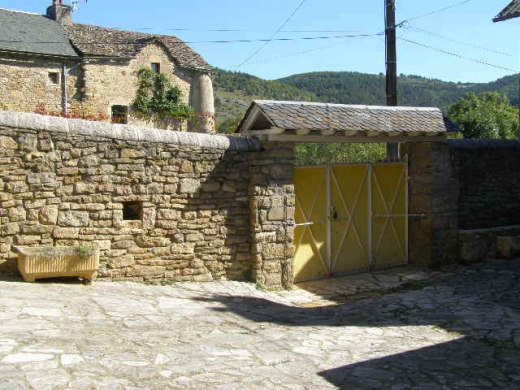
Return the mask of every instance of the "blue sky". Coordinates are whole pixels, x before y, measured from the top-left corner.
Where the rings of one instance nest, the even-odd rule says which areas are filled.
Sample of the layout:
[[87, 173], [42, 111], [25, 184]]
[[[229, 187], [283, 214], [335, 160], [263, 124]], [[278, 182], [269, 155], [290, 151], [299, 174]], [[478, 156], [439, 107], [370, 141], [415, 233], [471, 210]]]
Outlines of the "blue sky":
[[[462, 0], [439, 0], [432, 2], [421, 0], [396, 0], [397, 21], [410, 20], [398, 32], [398, 72], [451, 81], [487, 82], [520, 71], [520, 18], [494, 24], [491, 19], [508, 4], [510, 0], [473, 0], [445, 11], [412, 20], [412, 18], [462, 2]], [[175, 35], [188, 42], [249, 39], [269, 39], [303, 0], [158, 0], [150, 1], [124, 0], [83, 0], [74, 15], [75, 22], [149, 32]], [[271, 42], [238, 70], [270, 80], [298, 73], [317, 71], [353, 71], [371, 73], [384, 72], [384, 38], [380, 36]], [[383, 0], [307, 0], [284, 28], [287, 32], [280, 31], [275, 38], [290, 38], [376, 34], [383, 30]], [[234, 71], [264, 43], [235, 43], [226, 44], [210, 43], [190, 43], [192, 47], [206, 58], [211, 65]], [[0, 7], [30, 12], [43, 13], [52, 0], [1, 0]], [[403, 39], [508, 69], [501, 69], [462, 59], [408, 42]], [[215, 29], [241, 30], [228, 32], [203, 31]], [[187, 29], [181, 32], [170, 29]]]

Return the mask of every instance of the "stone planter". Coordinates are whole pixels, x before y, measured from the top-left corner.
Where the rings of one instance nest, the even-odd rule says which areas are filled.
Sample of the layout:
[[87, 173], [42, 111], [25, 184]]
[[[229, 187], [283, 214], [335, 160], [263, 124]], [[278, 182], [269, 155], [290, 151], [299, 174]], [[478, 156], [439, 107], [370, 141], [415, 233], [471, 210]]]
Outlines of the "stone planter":
[[37, 279], [45, 278], [64, 277], [69, 277], [76, 276], [91, 280], [95, 279], [99, 265], [99, 251], [92, 249], [86, 249], [79, 247], [18, 247], [18, 268], [23, 277], [26, 282], [33, 282]]

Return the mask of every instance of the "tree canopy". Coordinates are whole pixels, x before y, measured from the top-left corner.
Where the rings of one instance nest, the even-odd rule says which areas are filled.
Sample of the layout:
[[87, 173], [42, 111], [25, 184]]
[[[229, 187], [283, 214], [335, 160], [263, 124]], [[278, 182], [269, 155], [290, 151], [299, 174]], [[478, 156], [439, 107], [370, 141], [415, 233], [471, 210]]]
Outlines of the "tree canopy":
[[514, 138], [518, 135], [519, 129], [518, 110], [511, 104], [506, 96], [497, 92], [485, 92], [478, 95], [471, 93], [467, 94], [449, 109], [449, 118], [460, 127], [461, 132], [465, 138], [507, 139]]

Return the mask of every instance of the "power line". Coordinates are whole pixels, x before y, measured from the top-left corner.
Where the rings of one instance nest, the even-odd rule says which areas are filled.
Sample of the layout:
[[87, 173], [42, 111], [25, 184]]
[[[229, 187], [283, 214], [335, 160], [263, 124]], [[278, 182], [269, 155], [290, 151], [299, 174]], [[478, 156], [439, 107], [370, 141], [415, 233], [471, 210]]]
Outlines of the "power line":
[[[270, 42], [277, 41], [281, 42], [305, 40], [326, 40], [331, 39], [354, 38], [361, 38], [382, 35], [382, 33], [378, 33], [376, 34], [353, 34], [339, 35], [323, 36], [305, 37], [289, 38], [247, 39], [225, 40], [197, 41], [190, 41], [168, 42], [168, 44], [189, 44], [212, 43], [226, 44], [229, 43], [247, 43]], [[88, 42], [74, 41], [73, 44], [86, 45], [136, 45], [135, 41], [104, 42]], [[50, 41], [36, 41], [4, 40], [0, 40], [0, 43], [23, 43], [46, 44], [64, 44], [64, 42]], [[142, 42], [145, 44], [148, 42]]]
[[235, 69], [235, 71], [239, 69], [241, 66], [245, 64], [255, 56], [267, 45], [273, 40], [274, 40], [275, 36], [285, 27], [304, 4], [307, 0], [302, 0], [301, 2], [296, 8], [284, 22], [274, 33], [271, 37], [271, 39], [267, 41], [261, 46], [245, 60]]
[[510, 71], [516, 73], [519, 71], [494, 64], [481, 60], [468, 57], [455, 53], [451, 52], [438, 48], [426, 45], [415, 41], [400, 37], [400, 39], [406, 42], [410, 43], [439, 52], [445, 54], [462, 59], [468, 60], [473, 62], [503, 70]]
[[453, 39], [442, 35], [419, 28], [405, 24], [402, 27], [424, 33], [428, 35], [440, 38], [450, 42], [456, 43], [467, 46], [498, 54], [504, 55], [510, 57], [514, 57], [514, 55], [509, 53], [504, 52], [478, 45]]
[[[330, 45], [326, 45], [303, 51], [295, 52], [279, 56], [266, 59], [253, 62], [249, 62], [245, 65], [253, 65], [267, 62], [285, 58], [294, 57], [294, 56], [303, 55], [308, 53], [326, 49], [346, 44], [351, 41], [347, 40], [349, 41], [337, 43]], [[360, 38], [366, 37], [370, 37], [383, 36], [384, 32], [363, 36], [357, 36]], [[235, 66], [231, 68], [236, 68]]]
[[399, 24], [398, 26], [406, 22], [412, 21], [418, 19], [430, 16], [437, 13], [443, 12], [450, 9], [454, 8], [467, 3], [471, 2], [473, 0], [466, 0], [461, 2], [450, 5], [446, 7], [429, 12], [425, 14], [423, 14], [410, 18], [407, 19], [400, 23]]
[[[114, 29], [136, 31], [155, 30], [164, 31], [170, 31], [203, 32], [237, 32], [260, 33], [266, 33], [266, 31], [255, 30], [241, 29], [205, 29], [183, 28], [168, 28], [146, 27], [133, 28], [123, 27], [108, 27]], [[281, 30], [280, 33], [348, 33], [355, 32], [358, 30], [346, 30], [342, 29], [340, 30]]]

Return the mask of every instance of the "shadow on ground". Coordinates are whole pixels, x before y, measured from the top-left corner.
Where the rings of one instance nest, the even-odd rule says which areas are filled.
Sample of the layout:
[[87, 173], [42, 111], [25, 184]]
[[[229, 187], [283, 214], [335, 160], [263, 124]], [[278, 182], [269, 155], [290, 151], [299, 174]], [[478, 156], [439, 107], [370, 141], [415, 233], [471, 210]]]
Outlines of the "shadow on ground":
[[221, 303], [214, 310], [233, 313], [255, 322], [270, 323], [293, 327], [400, 327], [426, 325], [437, 327], [449, 332], [456, 332], [461, 338], [457, 340], [407, 352], [323, 371], [317, 373], [339, 388], [351, 389], [443, 389], [462, 388], [469, 389], [520, 388], [520, 261], [508, 263], [497, 261], [467, 268], [434, 281], [430, 286], [415, 290], [395, 290], [381, 297], [323, 307], [306, 308], [286, 305], [265, 299], [252, 297], [220, 296], [198, 300]]
[[334, 369], [317, 373], [339, 388], [346, 389], [496, 389], [520, 389], [520, 350], [509, 343], [492, 343], [486, 340], [477, 340], [469, 338], [464, 338], [455, 341], [355, 364], [347, 365]]

